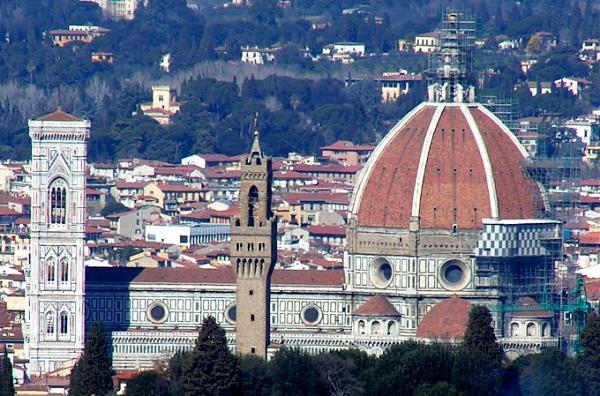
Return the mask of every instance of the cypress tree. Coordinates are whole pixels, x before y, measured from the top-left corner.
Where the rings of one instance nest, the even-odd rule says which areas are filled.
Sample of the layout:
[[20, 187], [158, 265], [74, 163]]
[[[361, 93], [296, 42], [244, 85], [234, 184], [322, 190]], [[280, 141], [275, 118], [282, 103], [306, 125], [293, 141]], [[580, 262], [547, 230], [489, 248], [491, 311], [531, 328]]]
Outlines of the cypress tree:
[[238, 360], [228, 349], [224, 330], [218, 325], [214, 317], [206, 317], [204, 321], [194, 348], [186, 357], [183, 363], [183, 391], [186, 396], [204, 395], [209, 396], [227, 396], [239, 394], [240, 369]]
[[69, 394], [75, 396], [105, 395], [113, 390], [111, 363], [106, 342], [105, 334], [100, 323], [96, 322], [92, 327], [88, 337], [86, 343], [82, 356], [71, 372], [70, 389]]
[[487, 307], [478, 305], [471, 308], [469, 315], [469, 320], [463, 341], [463, 345], [469, 350], [477, 351], [482, 353], [489, 358], [491, 362], [495, 363], [499, 367], [502, 361], [503, 353], [501, 346], [497, 344], [495, 335], [491, 325], [492, 321], [492, 317]]

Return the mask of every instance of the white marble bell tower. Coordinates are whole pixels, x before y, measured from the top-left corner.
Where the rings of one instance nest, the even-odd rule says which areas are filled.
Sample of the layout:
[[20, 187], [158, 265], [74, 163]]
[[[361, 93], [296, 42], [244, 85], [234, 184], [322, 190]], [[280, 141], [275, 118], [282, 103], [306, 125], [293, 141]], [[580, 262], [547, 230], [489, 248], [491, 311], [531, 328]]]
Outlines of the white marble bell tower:
[[84, 308], [85, 275], [84, 256], [86, 207], [85, 195], [87, 142], [89, 138], [90, 122], [70, 115], [60, 110], [29, 122], [29, 133], [32, 140], [31, 187], [31, 254], [29, 266], [25, 269], [27, 280], [27, 296], [29, 307], [26, 317], [25, 342], [30, 361], [29, 374], [40, 374], [54, 370], [68, 363], [79, 356], [84, 346], [85, 315]]

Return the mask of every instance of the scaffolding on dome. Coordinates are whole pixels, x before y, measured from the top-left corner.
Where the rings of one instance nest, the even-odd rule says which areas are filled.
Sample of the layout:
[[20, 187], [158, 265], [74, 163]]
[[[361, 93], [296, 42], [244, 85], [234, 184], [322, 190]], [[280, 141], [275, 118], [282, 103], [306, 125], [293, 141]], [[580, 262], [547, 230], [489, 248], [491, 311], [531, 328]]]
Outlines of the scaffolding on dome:
[[441, 102], [473, 102], [475, 98], [474, 88], [466, 85], [467, 72], [472, 69], [472, 50], [474, 46], [476, 27], [475, 20], [456, 10], [449, 10], [443, 14], [441, 26], [437, 31], [438, 43], [437, 49], [429, 59], [429, 66], [426, 74], [433, 82], [429, 87], [429, 100]]
[[518, 115], [520, 114], [519, 103], [518, 99], [500, 97], [493, 95], [481, 95], [479, 98], [479, 102], [497, 116], [508, 128], [513, 134], [517, 135], [518, 123]]

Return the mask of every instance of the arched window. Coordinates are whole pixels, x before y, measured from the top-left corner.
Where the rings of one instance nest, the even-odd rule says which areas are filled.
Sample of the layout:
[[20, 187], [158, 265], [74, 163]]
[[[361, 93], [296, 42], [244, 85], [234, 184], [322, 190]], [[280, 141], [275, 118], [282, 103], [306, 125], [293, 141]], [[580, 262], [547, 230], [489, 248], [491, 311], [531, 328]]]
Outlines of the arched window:
[[549, 337], [550, 335], [550, 327], [547, 322], [542, 325], [542, 336], [545, 337]]
[[69, 263], [67, 258], [62, 258], [60, 262], [60, 282], [65, 283], [69, 281]]
[[535, 324], [533, 323], [529, 323], [527, 326], [526, 331], [527, 329], [527, 336], [537, 336], [537, 329]]
[[46, 334], [49, 335], [54, 335], [55, 331], [55, 317], [53, 312], [48, 312], [46, 315]]
[[365, 334], [365, 322], [363, 320], [359, 320], [358, 323], [358, 333], [361, 334]]
[[67, 184], [64, 179], [60, 178], [56, 178], [51, 184], [49, 188], [50, 202], [49, 208], [50, 210], [50, 224], [66, 224], [67, 193]]
[[520, 334], [520, 327], [518, 323], [515, 322], [511, 324], [511, 336], [516, 337], [518, 337]]
[[60, 335], [67, 335], [69, 332], [69, 321], [67, 312], [61, 312], [60, 315]]
[[256, 214], [258, 204], [259, 194], [258, 190], [256, 186], [252, 186], [248, 193], [248, 226], [254, 226], [254, 219], [257, 214]]
[[397, 331], [397, 325], [396, 321], [389, 321], [388, 324], [388, 335], [396, 335]]
[[55, 282], [56, 278], [56, 266], [55, 262], [53, 258], [49, 258], [46, 262], [46, 276], [47, 282]]
[[373, 321], [371, 325], [371, 334], [376, 335], [380, 335], [381, 333], [381, 323], [378, 321]]

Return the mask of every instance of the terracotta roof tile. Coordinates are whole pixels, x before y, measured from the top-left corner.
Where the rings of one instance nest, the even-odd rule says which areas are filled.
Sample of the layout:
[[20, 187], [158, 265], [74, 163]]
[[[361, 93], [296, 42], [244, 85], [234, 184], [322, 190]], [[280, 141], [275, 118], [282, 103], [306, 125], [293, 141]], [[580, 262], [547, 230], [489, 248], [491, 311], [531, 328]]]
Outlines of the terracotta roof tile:
[[37, 120], [40, 121], [53, 121], [64, 122], [77, 121], [81, 121], [81, 119], [65, 112], [61, 109], [60, 108], [55, 111], [55, 112], [47, 114], [38, 118]]
[[537, 301], [530, 297], [523, 297], [518, 300], [517, 304], [523, 308], [513, 313], [512, 312], [512, 317], [525, 317], [532, 318], [530, 317], [539, 318], [553, 318], [554, 316], [551, 312], [544, 310]]
[[417, 330], [417, 338], [437, 340], [458, 340], [463, 338], [467, 327], [471, 305], [467, 300], [454, 296], [440, 302], [434, 306], [430, 310], [421, 321]]
[[388, 299], [381, 295], [377, 295], [372, 297], [359, 307], [353, 312], [354, 315], [365, 316], [392, 317], [398, 317], [401, 315], [389, 301]]
[[[96, 267], [86, 267], [86, 281], [91, 284], [98, 283], [157, 283], [180, 284], [235, 284], [235, 277], [231, 267], [226, 267], [214, 269], [162, 268]], [[275, 270], [272, 279], [273, 285], [298, 285], [330, 287], [341, 286], [345, 280], [343, 271], [294, 270]]]

